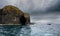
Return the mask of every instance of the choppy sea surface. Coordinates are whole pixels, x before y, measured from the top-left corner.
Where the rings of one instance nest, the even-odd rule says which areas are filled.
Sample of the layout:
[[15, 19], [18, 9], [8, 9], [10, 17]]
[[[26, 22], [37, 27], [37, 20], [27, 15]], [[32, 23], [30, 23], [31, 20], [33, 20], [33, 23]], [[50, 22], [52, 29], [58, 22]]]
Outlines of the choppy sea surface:
[[32, 25], [26, 25], [22, 26], [18, 25], [0, 25], [0, 36], [60, 36], [60, 24], [53, 24], [49, 25], [45, 24], [36, 23]]

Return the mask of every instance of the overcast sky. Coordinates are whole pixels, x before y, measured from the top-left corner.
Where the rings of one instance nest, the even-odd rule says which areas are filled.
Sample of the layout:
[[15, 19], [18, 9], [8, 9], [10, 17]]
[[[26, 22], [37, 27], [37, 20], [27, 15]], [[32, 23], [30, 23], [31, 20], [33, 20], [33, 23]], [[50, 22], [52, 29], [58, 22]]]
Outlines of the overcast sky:
[[33, 22], [35, 19], [36, 23], [38, 19], [38, 22], [60, 22], [60, 0], [0, 0], [0, 8], [4, 7], [6, 5], [12, 5], [16, 6], [20, 9], [25, 12], [27, 12], [31, 14], [31, 16], [34, 16], [32, 18], [34, 19]]
[[57, 3], [60, 3], [59, 1], [60, 1], [60, 0], [4, 0], [0, 0], [0, 8], [6, 5], [14, 5], [18, 7], [22, 10], [25, 11], [30, 11], [28, 12], [32, 11], [32, 12], [37, 10], [40, 11], [44, 11], [42, 10], [46, 11], [47, 9], [55, 6], [59, 4]]

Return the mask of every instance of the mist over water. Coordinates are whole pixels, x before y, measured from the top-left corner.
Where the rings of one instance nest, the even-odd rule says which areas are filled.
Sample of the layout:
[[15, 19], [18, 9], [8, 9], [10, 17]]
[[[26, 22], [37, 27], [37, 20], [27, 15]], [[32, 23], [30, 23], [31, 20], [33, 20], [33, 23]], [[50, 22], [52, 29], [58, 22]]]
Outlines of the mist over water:
[[45, 14], [39, 14], [31, 16], [31, 21], [37, 23], [55, 23], [60, 24], [60, 13], [49, 13]]

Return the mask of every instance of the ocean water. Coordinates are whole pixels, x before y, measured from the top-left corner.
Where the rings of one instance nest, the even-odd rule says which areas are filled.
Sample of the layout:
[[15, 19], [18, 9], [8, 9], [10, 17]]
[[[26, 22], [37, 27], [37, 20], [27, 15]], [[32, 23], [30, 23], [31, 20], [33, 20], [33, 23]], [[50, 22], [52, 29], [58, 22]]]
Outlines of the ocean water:
[[60, 36], [60, 24], [50, 24], [52, 25], [43, 24], [37, 23], [39, 24], [36, 23], [32, 25], [26, 25], [22, 26], [18, 25], [0, 25], [0, 36]]

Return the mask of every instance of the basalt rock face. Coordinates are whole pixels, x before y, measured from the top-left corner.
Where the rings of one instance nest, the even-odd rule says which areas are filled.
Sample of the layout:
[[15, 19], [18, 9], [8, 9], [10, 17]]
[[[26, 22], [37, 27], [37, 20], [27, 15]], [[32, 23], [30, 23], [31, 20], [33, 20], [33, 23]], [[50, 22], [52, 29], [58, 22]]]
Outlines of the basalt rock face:
[[[19, 24], [20, 20], [19, 22], [19, 15], [20, 17], [23, 13], [23, 11], [22, 11], [18, 8], [14, 6], [10, 5], [9, 5], [7, 6], [6, 6], [1, 9], [0, 10], [0, 21], [1, 21], [0, 24], [15, 24]], [[27, 21], [28, 18], [30, 21], [30, 16], [25, 13], [24, 14], [24, 15]], [[28, 23], [30, 22], [29, 20]], [[27, 18], [27, 16], [28, 16], [28, 17]], [[2, 19], [3, 20], [1, 20], [1, 19]], [[1, 23], [1, 22], [2, 22], [3, 23]]]
[[0, 8], [0, 23], [2, 23], [2, 10]]

